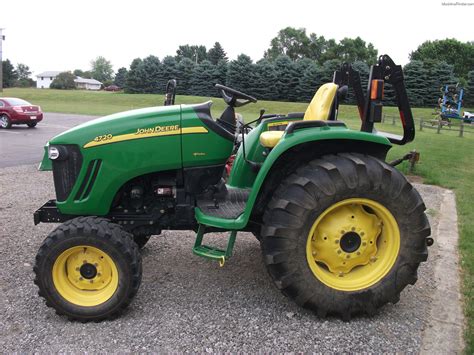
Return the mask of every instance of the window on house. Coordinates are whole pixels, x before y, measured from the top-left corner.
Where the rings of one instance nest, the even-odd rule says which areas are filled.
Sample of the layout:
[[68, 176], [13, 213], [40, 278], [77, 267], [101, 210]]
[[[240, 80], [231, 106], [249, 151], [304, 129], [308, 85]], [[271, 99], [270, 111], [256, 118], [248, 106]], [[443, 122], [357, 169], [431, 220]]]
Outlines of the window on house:
[[41, 77], [41, 80], [44, 80], [44, 77]]

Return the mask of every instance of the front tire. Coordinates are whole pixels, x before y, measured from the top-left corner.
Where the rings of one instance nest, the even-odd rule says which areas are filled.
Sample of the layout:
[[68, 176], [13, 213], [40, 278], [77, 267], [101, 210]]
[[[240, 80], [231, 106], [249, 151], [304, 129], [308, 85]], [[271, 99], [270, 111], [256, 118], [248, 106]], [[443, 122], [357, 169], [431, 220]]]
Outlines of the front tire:
[[36, 275], [35, 282], [39, 289], [39, 295], [45, 299], [48, 306], [54, 308], [59, 315], [66, 315], [70, 320], [89, 321], [98, 321], [115, 318], [128, 306], [137, 292], [141, 281], [141, 257], [131, 235], [118, 225], [102, 218], [92, 217], [79, 217], [66, 222], [59, 226], [45, 239], [38, 252], [34, 269]]
[[379, 308], [388, 302], [397, 303], [400, 293], [407, 285], [416, 283], [418, 265], [427, 259], [426, 237], [430, 235], [429, 223], [424, 213], [425, 207], [419, 194], [400, 172], [374, 157], [358, 154], [326, 155], [300, 168], [283, 182], [276, 192], [265, 213], [262, 231], [262, 251], [267, 268], [277, 287], [295, 302], [316, 312], [320, 316], [331, 314], [337, 315], [348, 321], [352, 315], [363, 313], [371, 315]]

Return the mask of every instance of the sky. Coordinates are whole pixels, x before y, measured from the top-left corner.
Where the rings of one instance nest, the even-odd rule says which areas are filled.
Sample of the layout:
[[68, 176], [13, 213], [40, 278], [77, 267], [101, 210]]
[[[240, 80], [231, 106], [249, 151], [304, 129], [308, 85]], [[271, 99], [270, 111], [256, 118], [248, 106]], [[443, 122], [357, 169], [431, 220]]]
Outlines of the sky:
[[[3, 59], [9, 59], [15, 64], [24, 63], [36, 74], [48, 70], [90, 70], [90, 61], [98, 56], [103, 56], [111, 61], [115, 70], [121, 67], [128, 67], [135, 57], [143, 58], [151, 54], [162, 58], [167, 55], [175, 55], [178, 46], [184, 44], [202, 44], [209, 48], [218, 40], [232, 60], [242, 53], [248, 54], [255, 62], [262, 57], [272, 38], [284, 27], [306, 28], [307, 32], [338, 40], [347, 37], [359, 37], [375, 45], [380, 54], [388, 53], [398, 64], [407, 64], [410, 53], [426, 40], [454, 38], [464, 42], [474, 40], [473, 25], [463, 26], [474, 19], [474, 0], [461, 0], [455, 5], [447, 6], [442, 4], [456, 0], [401, 0], [388, 2], [368, 0], [349, 1], [285, 0], [261, 1], [255, 0], [221, 1], [215, 0], [174, 0], [166, 1], [152, 0], [116, 1], [104, 0], [1, 0], [0, 28], [4, 28]], [[458, 5], [464, 1], [471, 5]]]

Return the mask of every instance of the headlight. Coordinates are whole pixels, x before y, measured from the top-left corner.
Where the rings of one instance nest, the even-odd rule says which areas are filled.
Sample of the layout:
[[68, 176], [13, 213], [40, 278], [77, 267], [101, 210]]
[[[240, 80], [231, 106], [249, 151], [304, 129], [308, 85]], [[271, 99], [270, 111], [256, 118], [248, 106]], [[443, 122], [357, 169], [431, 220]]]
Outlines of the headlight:
[[49, 147], [48, 154], [49, 159], [54, 160], [58, 159], [60, 154], [59, 151], [59, 149], [55, 147]]

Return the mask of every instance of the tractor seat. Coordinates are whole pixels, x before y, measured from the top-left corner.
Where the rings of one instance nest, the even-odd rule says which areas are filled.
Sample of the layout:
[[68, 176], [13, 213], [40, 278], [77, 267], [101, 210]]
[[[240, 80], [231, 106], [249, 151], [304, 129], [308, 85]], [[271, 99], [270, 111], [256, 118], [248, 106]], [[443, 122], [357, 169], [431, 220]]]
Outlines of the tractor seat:
[[[326, 83], [319, 88], [310, 103], [305, 113], [303, 120], [327, 120], [331, 112], [331, 108], [338, 89], [338, 85], [331, 83]], [[260, 143], [267, 148], [273, 148], [280, 140], [285, 131], [265, 131], [259, 136]]]

